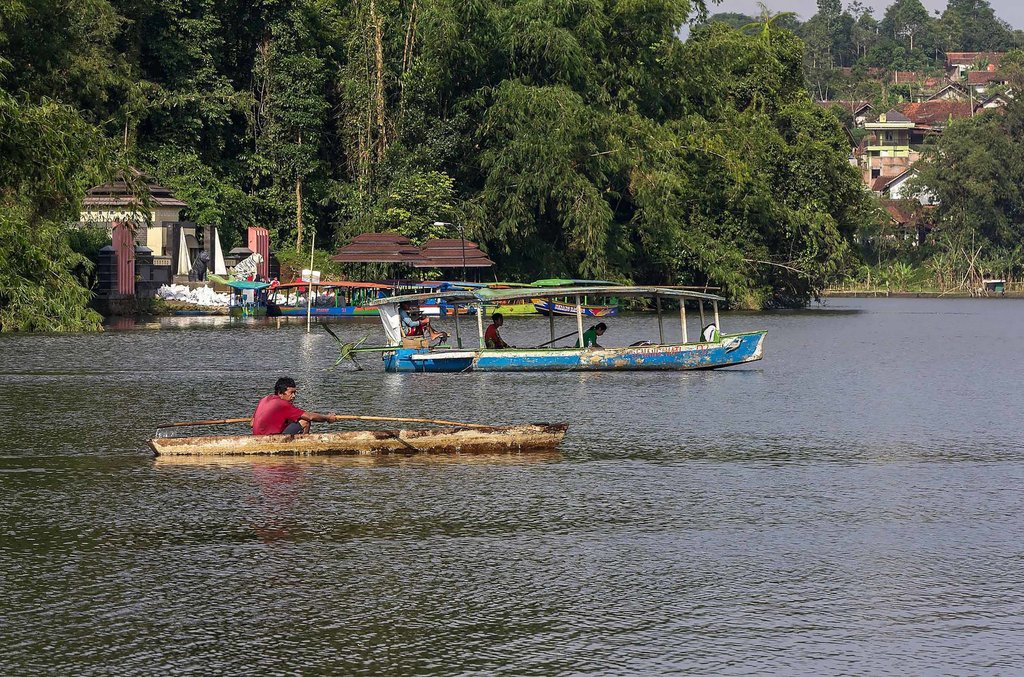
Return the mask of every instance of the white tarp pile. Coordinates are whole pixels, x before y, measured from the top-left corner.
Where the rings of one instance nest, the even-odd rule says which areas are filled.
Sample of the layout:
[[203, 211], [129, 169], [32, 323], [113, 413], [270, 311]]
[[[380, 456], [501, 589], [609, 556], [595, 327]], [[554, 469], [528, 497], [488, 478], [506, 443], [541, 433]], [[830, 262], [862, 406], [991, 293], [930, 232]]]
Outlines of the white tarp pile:
[[211, 287], [200, 287], [193, 289], [186, 285], [163, 285], [156, 292], [156, 297], [165, 300], [171, 300], [203, 306], [229, 306], [229, 294], [215, 292]]

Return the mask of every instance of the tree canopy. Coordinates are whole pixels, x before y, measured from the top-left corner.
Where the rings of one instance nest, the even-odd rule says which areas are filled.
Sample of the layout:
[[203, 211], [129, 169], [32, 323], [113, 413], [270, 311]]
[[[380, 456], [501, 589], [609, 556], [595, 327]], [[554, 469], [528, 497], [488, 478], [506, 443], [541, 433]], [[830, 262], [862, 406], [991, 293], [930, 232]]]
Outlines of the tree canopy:
[[[790, 30], [792, 18], [766, 16], [757, 30], [699, 23], [685, 42], [677, 37], [683, 24], [707, 14], [703, 1], [429, 0], [277, 0], [255, 3], [234, 0], [33, 0], [0, 8], [3, 170], [4, 229], [58, 252], [47, 261], [67, 272], [76, 267], [63, 225], [74, 220], [84, 189], [134, 165], [170, 188], [189, 205], [184, 218], [219, 227], [228, 246], [251, 224], [267, 226], [277, 250], [333, 246], [361, 231], [395, 229], [415, 239], [464, 234], [483, 243], [507, 277], [596, 276], [641, 282], [719, 284], [738, 303], [752, 306], [804, 303], [844, 266], [851, 237], [867, 211], [856, 173], [847, 162], [849, 146], [837, 118], [813, 105], [804, 85], [805, 44]], [[26, 282], [65, 280], [56, 307], [73, 307], [56, 323], [13, 319], [49, 307], [31, 294], [1, 299], [4, 328], [79, 328], [96, 319], [83, 309], [87, 295], [70, 272], [52, 276], [41, 270]], [[22, 271], [36, 267], [5, 236], [0, 251]], [[824, 2], [836, 36], [853, 30], [833, 2]]]

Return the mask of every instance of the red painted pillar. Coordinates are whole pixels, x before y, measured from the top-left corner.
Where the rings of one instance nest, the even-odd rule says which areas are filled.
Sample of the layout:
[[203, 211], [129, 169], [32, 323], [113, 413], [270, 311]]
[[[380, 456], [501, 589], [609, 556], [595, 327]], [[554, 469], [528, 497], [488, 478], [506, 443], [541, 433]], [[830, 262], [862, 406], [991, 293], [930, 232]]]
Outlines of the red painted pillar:
[[115, 251], [117, 266], [117, 290], [120, 295], [135, 296], [135, 244], [131, 224], [115, 220], [112, 235], [112, 243]]
[[267, 229], [262, 227], [250, 226], [248, 229], [248, 248], [254, 253], [259, 253], [262, 257], [262, 262], [258, 264], [257, 269], [258, 274], [264, 279], [268, 278], [269, 266], [269, 234]]

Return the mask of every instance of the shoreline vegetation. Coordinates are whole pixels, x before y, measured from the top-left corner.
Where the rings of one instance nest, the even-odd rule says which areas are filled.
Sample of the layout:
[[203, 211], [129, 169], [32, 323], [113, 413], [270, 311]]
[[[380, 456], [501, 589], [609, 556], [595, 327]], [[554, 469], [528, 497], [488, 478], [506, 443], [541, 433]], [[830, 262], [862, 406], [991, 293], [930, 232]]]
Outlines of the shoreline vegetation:
[[[219, 229], [225, 250], [239, 244], [247, 225], [267, 227], [273, 251], [301, 258], [315, 239], [318, 252], [329, 253], [360, 232], [398, 231], [416, 244], [433, 237], [465, 238], [481, 244], [505, 280], [559, 276], [649, 284], [715, 285], [735, 308], [801, 307], [861, 265], [906, 262], [916, 271], [940, 267], [952, 280], [970, 271], [1024, 272], [1023, 198], [1013, 187], [1024, 183], [1024, 110], [1008, 93], [1004, 108], [952, 123], [924, 152], [918, 186], [937, 197], [937, 226], [918, 250], [907, 247], [850, 161], [851, 133], [838, 112], [815, 103], [824, 73], [849, 78], [850, 16], [865, 22], [864, 6], [821, 0], [818, 13], [805, 23], [768, 11], [737, 27], [721, 14], [708, 21], [704, 0], [667, 0], [629, 5], [484, 1], [455, 7], [411, 0], [332, 2], [286, 0], [250, 8], [240, 22], [238, 5], [224, 0], [88, 0], [38, 2], [0, 6], [0, 331], [83, 331], [100, 329], [101, 317], [89, 308], [97, 244], [75, 227], [84, 194], [92, 186], [119, 179], [138, 186], [138, 209], [148, 211], [140, 177], [150, 176], [187, 204], [180, 218]], [[906, 68], [933, 65], [945, 49], [1010, 49], [1000, 66], [1014, 91], [1024, 91], [1020, 31], [964, 28], [959, 0], [937, 19], [894, 11], [918, 8], [920, 0], [896, 0], [855, 58]], [[970, 14], [996, 19], [984, 0], [971, 0]], [[902, 88], [888, 88], [885, 100], [904, 97]], [[970, 173], [970, 183], [946, 168], [954, 166]]]

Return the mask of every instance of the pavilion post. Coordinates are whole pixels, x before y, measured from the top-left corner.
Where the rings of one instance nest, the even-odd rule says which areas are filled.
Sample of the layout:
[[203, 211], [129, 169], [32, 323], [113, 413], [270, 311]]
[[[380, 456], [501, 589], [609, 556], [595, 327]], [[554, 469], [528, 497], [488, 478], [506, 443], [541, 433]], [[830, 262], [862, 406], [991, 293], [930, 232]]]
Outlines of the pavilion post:
[[457, 348], [463, 348], [460, 332], [459, 313], [459, 305], [453, 305], [454, 319], [456, 338]]

